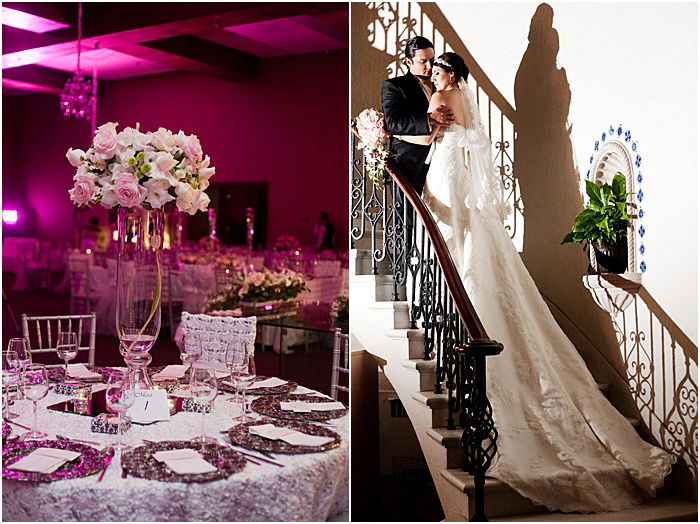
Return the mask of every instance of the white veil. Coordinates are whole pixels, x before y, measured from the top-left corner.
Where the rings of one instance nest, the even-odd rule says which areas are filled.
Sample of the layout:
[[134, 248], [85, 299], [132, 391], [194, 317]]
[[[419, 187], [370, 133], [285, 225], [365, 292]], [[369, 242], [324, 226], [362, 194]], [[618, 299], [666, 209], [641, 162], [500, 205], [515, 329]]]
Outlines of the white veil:
[[492, 144], [482, 122], [478, 106], [470, 89], [464, 79], [460, 79], [458, 85], [462, 94], [465, 111], [465, 123], [466, 131], [465, 138], [459, 145], [465, 149], [465, 161], [472, 175], [468, 198], [470, 206], [475, 206], [482, 211], [490, 208], [496, 211], [502, 222], [512, 213], [512, 208], [506, 200], [502, 180], [494, 166]]

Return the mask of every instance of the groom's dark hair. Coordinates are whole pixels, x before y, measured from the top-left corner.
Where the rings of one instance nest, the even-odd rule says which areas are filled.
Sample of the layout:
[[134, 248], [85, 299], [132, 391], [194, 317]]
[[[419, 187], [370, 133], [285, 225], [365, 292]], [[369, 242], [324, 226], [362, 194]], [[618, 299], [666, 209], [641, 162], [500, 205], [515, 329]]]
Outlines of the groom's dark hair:
[[415, 36], [409, 40], [406, 44], [405, 49], [405, 54], [406, 58], [412, 59], [414, 57], [417, 50], [422, 49], [432, 48], [434, 47], [431, 41], [424, 37], [420, 36]]

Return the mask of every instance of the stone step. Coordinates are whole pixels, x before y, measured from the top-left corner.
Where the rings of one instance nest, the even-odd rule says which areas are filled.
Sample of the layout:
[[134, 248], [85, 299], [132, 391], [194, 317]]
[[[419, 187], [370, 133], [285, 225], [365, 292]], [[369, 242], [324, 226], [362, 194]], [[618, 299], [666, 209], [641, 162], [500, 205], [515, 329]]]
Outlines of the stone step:
[[407, 349], [404, 358], [412, 359], [422, 359], [424, 348], [424, 329], [395, 329], [384, 332], [389, 339], [397, 341], [406, 341], [407, 345]]
[[588, 514], [552, 512], [543, 512], [505, 516], [491, 518], [487, 511], [487, 516], [491, 522], [607, 522], [698, 522], [697, 502], [674, 496], [668, 495], [654, 498], [636, 506], [624, 510], [599, 514]]
[[447, 394], [436, 394], [430, 391], [419, 391], [412, 394], [412, 398], [421, 404], [425, 405], [430, 409], [431, 417], [431, 427], [434, 428], [444, 427], [447, 425], [448, 405]]
[[437, 362], [435, 359], [429, 360], [424, 360], [420, 358], [418, 359], [409, 359], [402, 362], [403, 367], [417, 371], [419, 375], [419, 391], [433, 391], [435, 387]]
[[[530, 500], [520, 495], [508, 486], [495, 478], [487, 477], [485, 481], [484, 495], [485, 514], [490, 521], [493, 517], [513, 515], [521, 515], [531, 513], [541, 513], [546, 511], [545, 507], [536, 505]], [[468, 514], [462, 515], [470, 521], [474, 511], [474, 477], [460, 468], [450, 468], [441, 471], [441, 475], [460, 492], [466, 494], [468, 501]]]
[[376, 273], [372, 272], [373, 261], [372, 250], [370, 249], [356, 249], [355, 262], [354, 266], [356, 275], [368, 275], [372, 274], [385, 275], [391, 275], [391, 270], [389, 269], [390, 263], [386, 256], [383, 260], [376, 262]]

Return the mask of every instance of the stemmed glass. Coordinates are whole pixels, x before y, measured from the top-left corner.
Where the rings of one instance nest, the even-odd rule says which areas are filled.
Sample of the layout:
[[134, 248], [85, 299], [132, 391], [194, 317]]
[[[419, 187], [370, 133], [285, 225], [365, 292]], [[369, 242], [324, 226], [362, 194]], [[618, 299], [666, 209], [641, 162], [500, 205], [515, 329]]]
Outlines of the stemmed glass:
[[123, 450], [130, 447], [123, 442], [121, 429], [123, 416], [127, 411], [135, 403], [135, 382], [130, 374], [126, 373], [123, 375], [116, 374], [109, 377], [106, 393], [107, 406], [118, 415], [117, 441], [111, 446], [116, 450]]
[[190, 376], [190, 392], [193, 400], [200, 406], [202, 415], [202, 421], [201, 436], [193, 438], [191, 442], [208, 443], [216, 442], [216, 438], [206, 437], [205, 428], [206, 406], [211, 405], [218, 393], [218, 388], [215, 370], [208, 367], [196, 367], [192, 366]]
[[42, 364], [28, 364], [23, 369], [20, 380], [20, 387], [25, 397], [33, 402], [33, 409], [34, 419], [33, 430], [25, 434], [25, 438], [39, 439], [47, 436], [47, 434], [38, 430], [38, 424], [37, 403], [47, 395], [49, 390], [49, 381], [46, 367]]
[[19, 416], [18, 414], [10, 411], [9, 408], [10, 403], [9, 394], [9, 387], [18, 385], [18, 380], [19, 374], [15, 368], [18, 359], [16, 350], [2, 350], [2, 382], [4, 397], [2, 416], [6, 419], [15, 418]]
[[202, 353], [202, 349], [199, 335], [196, 333], [187, 333], [184, 338], [180, 352], [180, 357], [183, 365], [189, 365], [190, 371], [191, 372], [193, 364], [201, 358]]
[[[253, 353], [248, 351], [248, 343], [242, 342], [242, 352], [240, 346], [236, 348], [237, 344], [234, 342], [230, 342], [227, 351], [227, 361], [230, 371], [231, 380], [235, 387], [237, 393], [240, 397], [242, 423], [246, 423], [247, 406], [245, 400], [245, 395], [246, 389], [254, 383], [256, 375], [254, 359]], [[234, 417], [235, 420], [240, 417]]]
[[56, 349], [58, 355], [65, 363], [65, 376], [68, 380], [68, 362], [76, 357], [78, 353], [78, 347], [77, 334], [74, 332], [58, 332], [58, 339]]
[[32, 363], [31, 354], [27, 339], [23, 338], [11, 338], [8, 344], [8, 350], [14, 350], [17, 355], [17, 359], [12, 363], [11, 363], [17, 372], [21, 372], [23, 367]]

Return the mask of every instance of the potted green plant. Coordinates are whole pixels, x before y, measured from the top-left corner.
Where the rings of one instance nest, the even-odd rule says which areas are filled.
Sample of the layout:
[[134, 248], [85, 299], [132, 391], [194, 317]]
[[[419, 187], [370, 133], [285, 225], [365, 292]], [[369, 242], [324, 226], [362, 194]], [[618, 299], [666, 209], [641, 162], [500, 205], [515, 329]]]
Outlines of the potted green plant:
[[627, 202], [628, 194], [625, 189], [625, 180], [622, 174], [618, 172], [614, 177], [611, 184], [607, 183], [600, 185], [588, 180], [586, 182], [586, 192], [590, 201], [587, 207], [575, 217], [574, 224], [571, 232], [565, 236], [561, 243], [576, 242], [584, 242], [584, 252], [588, 249], [589, 243], [593, 248], [599, 273], [624, 273], [627, 269], [627, 232], [630, 217], [627, 212], [627, 205], [634, 205]]

